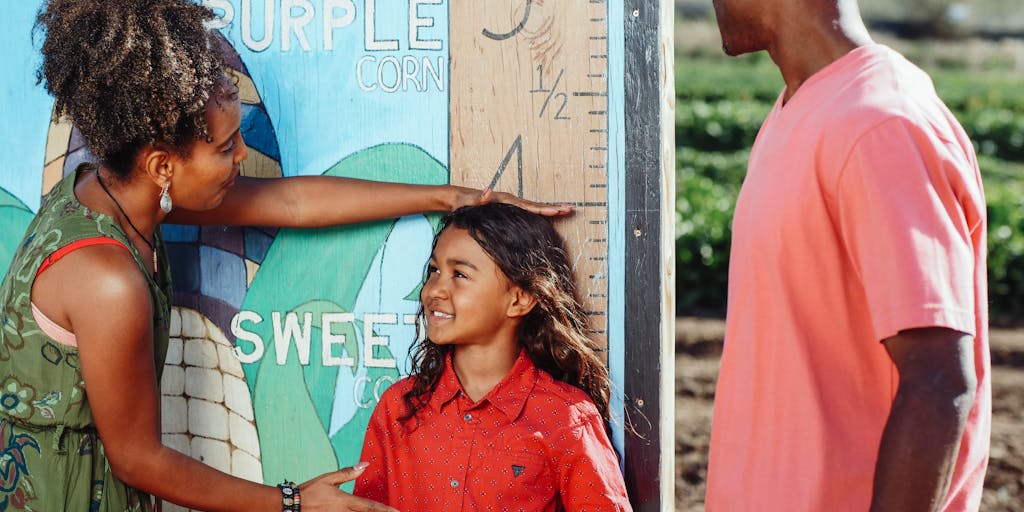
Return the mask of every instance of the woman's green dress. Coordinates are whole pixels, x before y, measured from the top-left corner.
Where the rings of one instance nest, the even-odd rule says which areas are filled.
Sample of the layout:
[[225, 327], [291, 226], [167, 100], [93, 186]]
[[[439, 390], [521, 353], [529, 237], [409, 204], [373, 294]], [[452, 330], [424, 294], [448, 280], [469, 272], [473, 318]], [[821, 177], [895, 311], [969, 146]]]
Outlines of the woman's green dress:
[[[0, 510], [124, 512], [152, 509], [152, 499], [144, 493], [129, 487], [112, 474], [95, 427], [80, 366], [77, 348], [60, 344], [42, 332], [31, 314], [30, 293], [37, 270], [45, 257], [73, 241], [100, 236], [115, 238], [130, 248], [141, 272], [146, 276], [155, 309], [153, 318], [155, 365], [159, 381], [168, 342], [170, 310], [170, 281], [166, 255], [161, 238], [156, 235], [156, 246], [161, 264], [157, 276], [153, 277], [125, 234], [109, 216], [93, 211], [79, 203], [74, 194], [74, 183], [81, 174], [95, 171], [95, 167], [84, 163], [45, 196], [16, 253], [0, 288], [0, 472]], [[75, 296], [76, 290], [67, 288], [63, 293]], [[107, 316], [111, 311], [95, 311], [96, 315]], [[133, 400], [131, 393], [126, 391], [123, 399]]]

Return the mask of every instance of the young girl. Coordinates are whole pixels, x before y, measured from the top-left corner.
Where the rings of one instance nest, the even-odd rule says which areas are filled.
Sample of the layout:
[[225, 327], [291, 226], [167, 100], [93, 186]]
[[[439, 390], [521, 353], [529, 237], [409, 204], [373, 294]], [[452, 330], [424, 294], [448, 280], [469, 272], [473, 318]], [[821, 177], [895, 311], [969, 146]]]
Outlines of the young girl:
[[385, 391], [369, 423], [361, 458], [371, 465], [357, 480], [354, 493], [405, 510], [517, 510], [546, 511], [561, 510], [614, 511], [631, 510], [617, 460], [607, 436], [609, 376], [586, 333], [587, 320], [576, 294], [571, 269], [561, 239], [547, 220], [513, 206], [490, 204], [460, 208], [446, 218], [435, 242], [421, 294], [422, 316], [427, 335], [415, 348], [412, 374]]

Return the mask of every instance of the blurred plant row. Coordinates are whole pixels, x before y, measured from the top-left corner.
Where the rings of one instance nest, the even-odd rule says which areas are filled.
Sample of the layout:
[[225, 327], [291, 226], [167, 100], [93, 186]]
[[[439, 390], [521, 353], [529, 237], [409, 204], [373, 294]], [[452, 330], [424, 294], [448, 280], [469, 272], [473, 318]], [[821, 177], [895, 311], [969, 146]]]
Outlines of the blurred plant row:
[[[677, 313], [688, 315], [724, 315], [732, 213], [746, 169], [749, 150], [761, 123], [783, 86], [780, 75], [764, 54], [734, 59], [724, 57], [690, 58], [676, 62], [676, 189]], [[1021, 78], [1001, 72], [988, 73], [940, 68], [928, 69], [941, 96], [971, 136], [978, 151], [988, 204], [989, 224], [988, 230], [990, 307], [993, 325], [1024, 324], [1024, 87], [1019, 86]]]

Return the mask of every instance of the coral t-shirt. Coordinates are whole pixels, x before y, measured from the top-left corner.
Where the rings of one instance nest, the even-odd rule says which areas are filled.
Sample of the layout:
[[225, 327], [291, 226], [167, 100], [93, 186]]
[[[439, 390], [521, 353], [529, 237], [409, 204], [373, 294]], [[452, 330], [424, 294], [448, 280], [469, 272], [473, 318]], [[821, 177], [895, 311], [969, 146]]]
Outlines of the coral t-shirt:
[[943, 327], [973, 335], [977, 393], [967, 421], [944, 510], [978, 510], [988, 455], [991, 415], [990, 369], [987, 326], [986, 225], [982, 184], [970, 139], [938, 97], [928, 76], [885, 45], [870, 45], [857, 48], [809, 78], [784, 105], [781, 96], [758, 133], [734, 216], [726, 336], [714, 407], [706, 504], [709, 511], [863, 511], [869, 508], [880, 439], [898, 386], [898, 374], [881, 341], [910, 328]]

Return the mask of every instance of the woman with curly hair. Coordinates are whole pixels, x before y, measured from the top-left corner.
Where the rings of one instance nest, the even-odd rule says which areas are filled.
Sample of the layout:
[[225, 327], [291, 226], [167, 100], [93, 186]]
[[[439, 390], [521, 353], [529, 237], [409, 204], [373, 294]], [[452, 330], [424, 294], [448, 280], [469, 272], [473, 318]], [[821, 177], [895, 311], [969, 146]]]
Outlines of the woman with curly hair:
[[421, 293], [420, 322], [427, 334], [414, 348], [412, 375], [385, 390], [370, 420], [361, 458], [372, 465], [357, 478], [355, 493], [404, 510], [431, 511], [487, 510], [576, 511], [631, 511], [615, 454], [608, 439], [610, 379], [594, 343], [587, 335], [587, 316], [576, 295], [571, 268], [560, 237], [547, 219], [505, 203], [462, 207], [446, 217], [435, 241]]
[[[296, 485], [287, 481], [276, 488], [249, 482], [218, 471], [162, 445], [158, 384], [168, 343], [171, 292], [168, 261], [158, 227], [161, 223], [312, 227], [351, 223], [498, 200], [518, 201], [513, 197], [451, 186], [428, 187], [324, 177], [253, 179], [239, 176], [239, 165], [248, 156], [240, 132], [240, 103], [236, 87], [224, 75], [225, 64], [207, 24], [214, 16], [210, 9], [184, 0], [49, 0], [38, 14], [37, 28], [45, 32], [40, 80], [55, 98], [56, 111], [76, 124], [97, 162], [80, 166], [43, 199], [0, 289], [0, 374], [4, 377], [0, 409], [0, 509], [99, 511], [152, 510], [152, 495], [189, 507], [206, 510], [386, 510], [378, 504], [343, 493], [337, 486], [361, 473], [364, 463]], [[548, 214], [564, 213], [565, 208], [522, 203]]]

